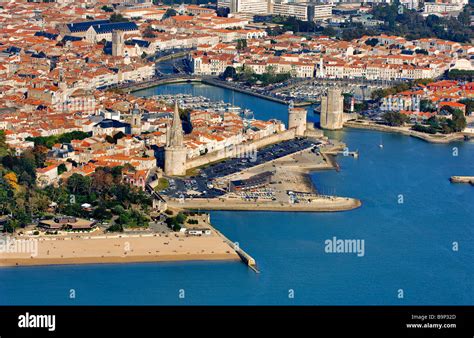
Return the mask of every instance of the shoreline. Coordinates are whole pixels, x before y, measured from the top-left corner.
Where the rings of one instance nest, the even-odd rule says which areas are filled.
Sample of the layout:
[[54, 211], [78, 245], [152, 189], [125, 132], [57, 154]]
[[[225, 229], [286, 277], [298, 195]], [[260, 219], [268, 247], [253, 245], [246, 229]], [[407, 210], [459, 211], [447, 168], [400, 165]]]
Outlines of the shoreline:
[[[250, 90], [243, 88], [235, 87], [227, 84], [221, 81], [214, 79], [202, 79], [200, 82], [204, 84], [215, 86], [235, 91], [249, 95], [257, 97], [286, 105], [290, 103], [288, 101], [271, 96], [269, 96], [259, 93], [254, 92]], [[304, 107], [309, 106], [313, 104], [312, 102], [305, 101], [293, 102], [295, 107]]]
[[29, 246], [29, 251], [25, 249], [21, 251], [0, 253], [0, 267], [17, 266], [34, 266], [57, 265], [125, 263], [154, 262], [193, 261], [237, 261], [241, 260], [235, 249], [230, 245], [230, 241], [208, 224], [205, 226], [211, 229], [211, 235], [193, 236], [188, 236], [182, 233], [174, 232], [164, 235], [157, 234], [97, 236], [83, 235], [65, 235], [32, 237], [26, 236], [11, 236], [16, 240], [30, 241], [33, 246]]
[[[198, 77], [188, 75], [183, 77], [169, 78], [157, 79], [148, 83], [149, 82], [133, 84], [127, 87], [116, 88], [125, 93], [134, 93], [143, 90], [166, 85], [184, 83], [199, 83], [235, 91], [270, 101], [286, 105], [288, 105], [289, 101], [259, 93], [244, 88], [234, 87], [214, 78]], [[304, 107], [312, 105], [312, 102], [302, 101], [304, 102], [294, 102], [294, 107]]]
[[453, 142], [461, 141], [464, 139], [464, 135], [460, 133], [457, 133], [445, 136], [435, 136], [428, 134], [415, 131], [398, 127], [394, 127], [382, 125], [377, 124], [373, 122], [362, 122], [348, 121], [344, 123], [344, 127], [357, 129], [361, 129], [377, 131], [385, 132], [390, 133], [401, 134], [406, 136], [410, 136], [430, 143], [441, 144], [447, 144]]
[[315, 199], [316, 206], [311, 203], [301, 204], [294, 204], [278, 202], [266, 202], [224, 201], [217, 199], [201, 200], [195, 199], [190, 202], [186, 202], [184, 205], [177, 201], [167, 201], [168, 205], [173, 208], [191, 210], [208, 210], [231, 211], [255, 211], [278, 212], [337, 212], [354, 210], [362, 206], [362, 202], [358, 199], [342, 197], [336, 197], [333, 199]]
[[6, 259], [13, 262], [5, 262], [6, 260], [0, 258], [0, 269], [4, 267], [40, 266], [66, 265], [99, 264], [117, 264], [138, 263], [169, 262], [192, 261], [240, 261], [240, 257], [229, 257], [226, 255], [209, 254], [197, 255], [180, 255], [133, 256], [127, 257], [81, 257], [53, 259], [39, 259], [35, 258], [27, 259]]

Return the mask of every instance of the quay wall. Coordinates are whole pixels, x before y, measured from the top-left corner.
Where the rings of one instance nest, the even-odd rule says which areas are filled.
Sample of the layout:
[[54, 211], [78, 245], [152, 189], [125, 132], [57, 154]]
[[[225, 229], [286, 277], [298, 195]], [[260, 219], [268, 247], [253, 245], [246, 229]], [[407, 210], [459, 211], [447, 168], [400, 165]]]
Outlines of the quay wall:
[[[205, 84], [216, 86], [243, 93], [264, 99], [276, 102], [287, 105], [289, 102], [285, 100], [281, 99], [275, 97], [254, 92], [254, 91], [243, 88], [240, 88], [236, 86], [229, 85], [221, 81], [219, 81], [212, 79], [202, 79], [201, 82]], [[308, 106], [312, 104], [311, 102], [294, 102], [294, 106]]]
[[225, 199], [221, 198], [203, 199], [198, 198], [185, 200], [184, 204], [175, 200], [168, 200], [168, 205], [173, 208], [192, 210], [214, 210], [237, 211], [261, 211], [284, 212], [336, 212], [353, 210], [362, 206], [362, 202], [358, 199], [345, 197], [340, 197], [322, 198], [322, 197], [310, 203], [300, 204], [291, 204], [287, 202], [263, 201], [247, 201], [236, 199]]
[[464, 139], [464, 135], [461, 133], [456, 133], [445, 136], [435, 136], [428, 134], [398, 127], [393, 127], [366, 122], [361, 122], [349, 121], [344, 123], [344, 127], [360, 129], [374, 130], [379, 131], [393, 133], [397, 133], [405, 135], [414, 137], [428, 142], [434, 143], [438, 143], [442, 144], [449, 143], [455, 141], [459, 141]]
[[257, 264], [255, 259], [246, 252], [240, 247], [239, 243], [235, 242], [233, 242], [220, 232], [216, 229], [213, 226], [212, 229], [220, 236], [221, 236], [224, 241], [225, 242], [231, 247], [232, 247], [239, 257], [244, 264], [245, 264], [255, 272], [258, 273], [260, 272], [257, 267]]
[[[185, 76], [181, 77], [174, 77], [158, 79], [135, 84], [131, 84], [126, 86], [121, 86], [117, 88], [126, 93], [131, 93], [137, 91], [162, 85], [180, 83], [201, 83], [219, 87], [247, 94], [253, 96], [268, 100], [287, 105], [290, 103], [285, 100], [255, 92], [244, 88], [241, 88], [227, 84], [222, 81], [220, 81], [210, 78], [195, 76]], [[313, 104], [310, 102], [294, 102], [294, 106], [307, 106]]]
[[239, 145], [228, 151], [224, 149], [217, 151], [211, 153], [187, 160], [186, 165], [186, 170], [187, 170], [207, 165], [211, 163], [215, 162], [231, 157], [239, 157], [239, 155], [244, 155], [246, 151], [260, 148], [276, 143], [289, 140], [294, 139], [296, 130], [294, 129], [290, 129], [284, 131], [280, 133], [274, 134], [261, 139]]
[[181, 78], [167, 78], [154, 80], [126, 86], [120, 87], [118, 89], [123, 92], [127, 93], [131, 93], [145, 89], [154, 87], [168, 84], [185, 83], [191, 83], [195, 82], [200, 83], [203, 81], [199, 78], [187, 77]]
[[454, 183], [469, 183], [472, 185], [474, 185], [474, 176], [452, 176], [450, 179], [451, 182]]

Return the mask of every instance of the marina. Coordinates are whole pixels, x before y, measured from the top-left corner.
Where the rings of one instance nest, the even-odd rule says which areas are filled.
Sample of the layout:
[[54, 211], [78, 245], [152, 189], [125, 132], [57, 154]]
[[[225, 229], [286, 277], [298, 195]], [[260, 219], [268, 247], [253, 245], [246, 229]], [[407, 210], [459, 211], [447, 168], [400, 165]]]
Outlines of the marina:
[[188, 94], [183, 94], [171, 95], [164, 94], [160, 95], [155, 95], [150, 97], [160, 102], [164, 102], [169, 105], [173, 105], [176, 100], [178, 100], [181, 109], [203, 110], [211, 112], [220, 113], [228, 112], [237, 114], [242, 117], [248, 119], [253, 119], [253, 113], [251, 110], [242, 108], [234, 105], [233, 103], [225, 102], [222, 100], [214, 101], [204, 96], [195, 96]]

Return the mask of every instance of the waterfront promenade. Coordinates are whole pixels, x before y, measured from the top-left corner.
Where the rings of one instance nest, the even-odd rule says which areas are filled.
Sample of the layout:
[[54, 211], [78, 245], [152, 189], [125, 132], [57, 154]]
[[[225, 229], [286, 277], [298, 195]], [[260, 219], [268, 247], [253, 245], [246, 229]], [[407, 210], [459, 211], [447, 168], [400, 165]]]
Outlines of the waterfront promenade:
[[379, 131], [393, 133], [397, 133], [405, 135], [414, 137], [428, 142], [435, 143], [444, 144], [456, 141], [460, 141], [464, 139], [465, 135], [464, 133], [454, 133], [446, 135], [438, 134], [433, 135], [412, 130], [408, 127], [395, 127], [384, 125], [378, 124], [374, 122], [370, 121], [361, 121], [348, 121], [344, 123], [344, 127]]
[[451, 182], [454, 183], [463, 183], [470, 184], [474, 186], [474, 176], [451, 176], [450, 179]]
[[383, 81], [358, 80], [354, 79], [340, 79], [318, 78], [296, 79], [282, 87], [255, 89], [245, 86], [238, 82], [226, 81], [222, 80], [215, 76], [185, 74], [181, 72], [176, 74], [161, 74], [161, 76], [137, 83], [134, 82], [117, 85], [110, 88], [128, 93], [149, 88], [168, 84], [185, 83], [202, 83], [251, 95], [260, 98], [287, 105], [292, 101], [294, 106], [303, 107], [313, 104], [316, 100], [311, 100], [294, 97], [292, 99], [279, 97], [277, 93], [284, 90], [288, 90], [295, 87], [308, 86], [316, 82], [321, 85], [327, 85], [332, 86], [337, 85], [386, 86], [389, 84]]
[[198, 198], [187, 200], [183, 203], [179, 200], [168, 200], [167, 202], [169, 207], [196, 210], [200, 209], [205, 210], [217, 210], [240, 211], [262, 211], [285, 212], [328, 212], [345, 211], [355, 209], [362, 205], [360, 201], [353, 198], [329, 196], [322, 196], [314, 199], [309, 203], [305, 203], [293, 204], [288, 202], [270, 201], [247, 201], [235, 199], [234, 200], [224, 198], [216, 199], [200, 199]]

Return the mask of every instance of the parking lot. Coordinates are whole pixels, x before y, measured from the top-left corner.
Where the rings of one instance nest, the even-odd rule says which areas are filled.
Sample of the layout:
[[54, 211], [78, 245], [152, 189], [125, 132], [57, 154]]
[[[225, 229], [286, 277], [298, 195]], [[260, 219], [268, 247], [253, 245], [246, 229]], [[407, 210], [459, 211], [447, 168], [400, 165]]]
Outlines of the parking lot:
[[223, 195], [228, 191], [221, 189], [217, 189], [213, 183], [215, 179], [221, 178], [261, 164], [292, 154], [301, 150], [313, 147], [316, 145], [313, 141], [302, 138], [280, 142], [258, 150], [257, 156], [252, 159], [248, 158], [232, 158], [210, 165], [205, 168], [201, 169], [198, 175], [187, 178], [169, 178], [169, 187], [160, 192], [160, 194], [177, 199], [183, 198], [183, 199], [196, 197], [203, 198], [215, 198]]

